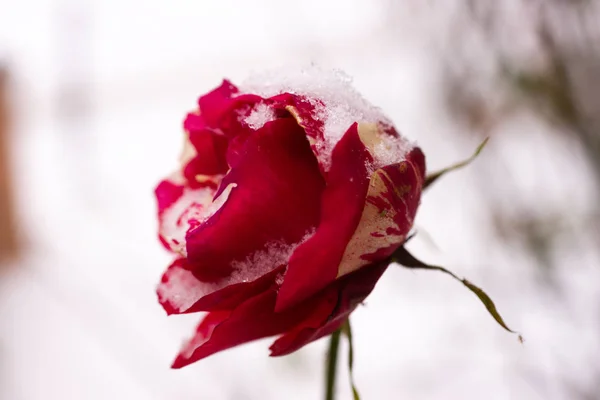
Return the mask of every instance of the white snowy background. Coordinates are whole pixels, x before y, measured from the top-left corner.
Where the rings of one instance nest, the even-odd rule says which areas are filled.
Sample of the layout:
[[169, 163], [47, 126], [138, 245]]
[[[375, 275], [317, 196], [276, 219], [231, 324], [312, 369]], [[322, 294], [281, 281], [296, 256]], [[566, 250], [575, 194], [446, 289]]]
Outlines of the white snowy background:
[[[316, 63], [345, 70], [365, 97], [382, 108], [406, 136], [417, 141], [426, 152], [430, 169], [438, 169], [470, 154], [480, 139], [456, 134], [462, 129], [440, 100], [439, 53], [452, 51], [440, 45], [444, 25], [428, 3], [343, 0], [268, 1], [148, 0], [3, 0], [0, 15], [0, 52], [11, 68], [18, 120], [13, 142], [19, 219], [27, 247], [24, 258], [0, 279], [0, 400], [322, 399], [325, 340], [316, 343], [287, 358], [267, 358], [269, 340], [241, 346], [175, 372], [168, 368], [183, 338], [189, 335], [199, 316], [166, 317], [155, 297], [154, 288], [170, 257], [157, 242], [153, 188], [158, 179], [175, 168], [182, 141], [181, 123], [185, 112], [195, 107], [196, 97], [217, 85], [224, 76], [238, 83], [252, 72], [281, 65]], [[524, 334], [524, 344], [497, 326], [474, 296], [456, 282], [441, 274], [390, 268], [366, 304], [352, 316], [355, 339], [355, 378], [364, 400], [516, 399], [535, 400], [600, 399], [600, 394], [592, 390], [591, 398], [574, 396], [597, 383], [600, 354], [600, 271], [595, 242], [565, 240], [553, 250], [561, 287], [558, 293], [541, 288], [531, 258], [518, 247], [496, 241], [489, 227], [488, 203], [475, 186], [479, 183], [474, 169], [495, 167], [485, 152], [471, 167], [444, 179], [424, 197], [416, 224], [426, 234], [416, 238], [410, 248], [424, 260], [445, 264], [489, 291], [509, 325]], [[589, 187], [589, 175], [578, 151], [544, 137], [545, 126], [533, 117], [524, 116], [501, 126], [501, 134], [488, 145], [511, 158], [511, 186], [501, 179], [492, 184], [510, 210], [513, 191], [541, 215], [557, 208], [572, 207], [575, 220], [598, 201]], [[343, 353], [338, 381], [339, 399], [351, 399]]]

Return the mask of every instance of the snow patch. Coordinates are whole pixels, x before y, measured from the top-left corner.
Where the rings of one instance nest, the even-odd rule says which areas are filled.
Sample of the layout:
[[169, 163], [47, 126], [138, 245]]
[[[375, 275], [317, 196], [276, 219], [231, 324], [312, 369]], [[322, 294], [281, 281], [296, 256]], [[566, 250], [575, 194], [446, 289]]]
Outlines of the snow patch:
[[277, 268], [282, 265], [286, 265], [296, 248], [310, 238], [314, 234], [314, 230], [308, 233], [297, 243], [290, 245], [282, 241], [277, 241], [269, 243], [264, 249], [255, 252], [242, 261], [235, 261], [231, 264], [234, 269], [228, 280], [235, 283], [253, 281]]
[[[324, 122], [324, 140], [316, 143], [316, 153], [321, 164], [327, 171], [331, 164], [331, 154], [335, 146], [354, 122], [371, 123], [391, 127], [392, 123], [379, 108], [372, 105], [357, 92], [352, 85], [352, 79], [346, 74], [339, 70], [326, 70], [314, 65], [306, 68], [296, 69], [281, 69], [258, 74], [245, 81], [240, 87], [242, 92], [257, 94], [263, 97], [270, 97], [287, 92], [305, 97], [315, 108], [313, 118]], [[406, 152], [406, 141], [401, 138], [395, 138], [390, 136], [390, 140], [397, 139], [397, 144], [382, 147], [383, 152], [380, 159], [380, 154], [372, 154], [379, 165], [390, 160], [397, 162], [401, 160]]]
[[268, 122], [275, 120], [276, 116], [272, 108], [267, 105], [263, 103], [259, 103], [251, 110], [249, 114], [241, 119], [243, 123], [244, 122], [251, 128], [257, 130], [261, 128]]
[[182, 312], [188, 309], [203, 297], [231, 285], [253, 281], [270, 272], [282, 265], [286, 265], [296, 248], [307, 240], [314, 234], [314, 229], [305, 235], [299, 242], [290, 245], [280, 241], [271, 242], [265, 248], [252, 253], [244, 260], [232, 262], [233, 272], [227, 277], [215, 282], [203, 282], [199, 280], [189, 271], [180, 267], [172, 267], [167, 271], [165, 279], [160, 284], [157, 291], [160, 302], [167, 303], [172, 307]]

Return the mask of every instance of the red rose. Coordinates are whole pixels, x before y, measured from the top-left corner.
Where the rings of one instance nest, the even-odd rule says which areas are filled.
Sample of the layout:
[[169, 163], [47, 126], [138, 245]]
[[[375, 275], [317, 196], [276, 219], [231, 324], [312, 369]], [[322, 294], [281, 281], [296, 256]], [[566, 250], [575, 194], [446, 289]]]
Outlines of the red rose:
[[161, 242], [178, 256], [162, 278], [157, 290], [159, 299], [168, 314], [208, 311], [191, 340], [186, 343], [173, 364], [173, 368], [180, 368], [222, 350], [263, 337], [280, 335], [270, 348], [273, 356], [287, 354], [338, 329], [349, 315], [369, 294], [387, 267], [387, 258], [403, 243], [413, 224], [425, 176], [425, 161], [422, 152], [400, 136], [385, 117], [353, 91], [348, 82], [334, 74], [322, 77], [301, 74], [297, 82], [280, 85], [265, 84], [240, 90], [228, 81], [199, 99], [199, 109], [189, 114], [184, 123], [186, 135], [180, 170], [156, 187]]

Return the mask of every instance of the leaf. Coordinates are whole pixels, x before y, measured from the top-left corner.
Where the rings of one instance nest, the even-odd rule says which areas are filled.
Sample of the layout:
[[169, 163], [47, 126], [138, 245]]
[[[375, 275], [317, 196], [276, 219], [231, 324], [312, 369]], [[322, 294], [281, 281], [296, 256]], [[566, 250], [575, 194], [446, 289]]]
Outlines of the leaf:
[[445, 174], [452, 171], [462, 168], [470, 164], [480, 153], [483, 149], [489, 140], [489, 136], [478, 146], [476, 150], [472, 156], [465, 160], [433, 173], [429, 174], [426, 178], [423, 186], [423, 190], [427, 189], [431, 185], [439, 178]]
[[404, 248], [402, 245], [391, 257], [391, 262], [396, 262], [407, 268], [416, 269], [436, 270], [447, 274], [459, 281], [464, 285], [479, 298], [496, 322], [506, 330], [510, 332], [518, 335], [518, 339], [522, 344], [523, 338], [519, 333], [510, 329], [504, 321], [490, 297], [480, 288], [465, 279], [460, 278], [452, 272], [445, 268], [439, 266], [429, 265], [417, 259]]
[[512, 333], [518, 333], [512, 330], [508, 327], [499, 313], [493, 301], [482, 289], [471, 283], [467, 279], [462, 279], [462, 283], [467, 287], [474, 293], [475, 293], [485, 306], [488, 311], [501, 326], [508, 331]]
[[353, 374], [353, 368], [354, 356], [353, 347], [352, 332], [349, 317], [345, 322], [341, 329], [347, 338], [348, 342], [348, 363], [350, 382], [353, 395], [353, 400], [360, 400], [360, 396], [355, 384]]

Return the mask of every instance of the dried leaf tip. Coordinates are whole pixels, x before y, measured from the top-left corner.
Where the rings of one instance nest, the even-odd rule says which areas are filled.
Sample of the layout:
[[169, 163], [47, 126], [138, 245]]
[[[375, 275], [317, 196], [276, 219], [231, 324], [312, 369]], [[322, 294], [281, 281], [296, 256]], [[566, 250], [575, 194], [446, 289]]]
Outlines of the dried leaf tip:
[[423, 190], [427, 189], [431, 185], [438, 179], [442, 176], [449, 172], [462, 168], [468, 165], [476, 159], [486, 145], [489, 140], [488, 136], [476, 149], [472, 156], [467, 159], [435, 172], [431, 173], [427, 176], [423, 185]]

